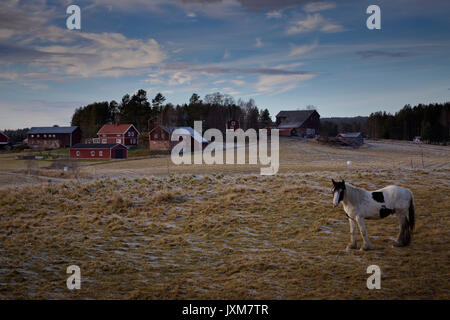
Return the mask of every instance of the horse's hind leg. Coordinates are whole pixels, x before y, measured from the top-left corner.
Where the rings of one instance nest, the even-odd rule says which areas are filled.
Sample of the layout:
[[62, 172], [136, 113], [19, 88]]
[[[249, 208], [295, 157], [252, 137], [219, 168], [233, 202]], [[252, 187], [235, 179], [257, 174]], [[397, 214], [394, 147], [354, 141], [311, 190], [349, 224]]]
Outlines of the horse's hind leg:
[[405, 246], [409, 244], [411, 239], [411, 235], [407, 218], [406, 217], [406, 212], [402, 211], [397, 212], [397, 216], [399, 224], [399, 230], [400, 230], [396, 241], [394, 242], [394, 246], [397, 247], [401, 247]]
[[351, 237], [351, 242], [347, 245], [347, 249], [358, 249], [357, 242], [357, 234], [358, 232], [356, 223], [354, 220], [349, 218], [350, 231]]
[[368, 237], [366, 229], [365, 224], [364, 218], [360, 217], [361, 216], [356, 216], [356, 220], [362, 237], [363, 237], [363, 245], [361, 248], [361, 250], [370, 250], [372, 249], [370, 241]]

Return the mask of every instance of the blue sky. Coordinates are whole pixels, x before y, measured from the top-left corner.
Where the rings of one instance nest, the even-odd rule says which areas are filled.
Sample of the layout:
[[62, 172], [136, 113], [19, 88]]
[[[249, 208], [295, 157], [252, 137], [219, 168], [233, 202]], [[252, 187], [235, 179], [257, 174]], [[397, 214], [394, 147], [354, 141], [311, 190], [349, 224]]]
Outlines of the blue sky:
[[[282, 110], [304, 108], [308, 105], [315, 105], [322, 117], [367, 115], [378, 110], [394, 112], [408, 104], [450, 101], [450, 1], [393, 0], [389, 1], [233, 0], [137, 0], [29, 1], [7, 0], [0, 2], [0, 127], [5, 129], [58, 124], [68, 125], [75, 108], [97, 101], [120, 100], [125, 93], [133, 93], [141, 88], [147, 91], [150, 98], [161, 92], [174, 104], [187, 102], [194, 91], [202, 96], [219, 91], [246, 100], [253, 98], [260, 108], [268, 108], [272, 116]], [[71, 3], [81, 7], [81, 30], [67, 30], [66, 25], [66, 9]], [[368, 30], [366, 26], [366, 9], [371, 3], [381, 7], [381, 30]]]

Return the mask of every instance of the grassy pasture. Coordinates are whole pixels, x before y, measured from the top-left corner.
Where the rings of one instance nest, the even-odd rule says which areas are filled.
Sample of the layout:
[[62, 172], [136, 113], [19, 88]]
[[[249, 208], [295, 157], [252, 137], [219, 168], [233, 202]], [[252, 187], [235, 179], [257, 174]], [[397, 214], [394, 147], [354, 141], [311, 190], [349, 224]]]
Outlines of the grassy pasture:
[[[173, 166], [165, 157], [127, 161], [113, 161], [82, 167], [86, 178], [48, 182], [24, 181], [16, 184], [11, 177], [5, 183], [0, 175], [0, 199], [0, 298], [48, 298], [176, 299], [277, 299], [448, 299], [450, 295], [450, 261], [449, 238], [450, 216], [449, 151], [448, 147], [420, 146], [397, 142], [374, 141], [360, 149], [333, 148], [294, 139], [281, 139], [280, 172], [274, 176], [260, 176], [258, 166]], [[377, 189], [389, 184], [395, 184], [410, 188], [415, 194], [417, 221], [412, 246], [393, 249], [392, 242], [397, 233], [397, 220], [393, 217], [367, 223], [368, 232], [375, 250], [366, 252], [344, 250], [349, 240], [349, 227], [342, 208], [332, 209], [329, 179], [342, 177], [347, 181], [366, 189]], [[82, 276], [82, 290], [71, 292], [66, 287], [66, 267], [73, 264], [80, 265]], [[366, 285], [366, 267], [372, 264], [380, 266], [382, 273], [382, 290], [367, 290]], [[345, 164], [348, 160], [354, 161], [351, 167]]]

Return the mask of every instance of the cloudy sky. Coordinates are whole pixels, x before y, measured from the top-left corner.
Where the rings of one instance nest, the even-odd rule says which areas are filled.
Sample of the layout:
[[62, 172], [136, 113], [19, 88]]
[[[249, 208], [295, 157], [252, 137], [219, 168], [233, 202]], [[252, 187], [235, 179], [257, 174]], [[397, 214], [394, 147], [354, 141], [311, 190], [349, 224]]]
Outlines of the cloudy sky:
[[[61, 0], [36, 0], [32, 1], [2, 0], [0, 4], [0, 128], [17, 128], [44, 125], [68, 125], [75, 108], [96, 101], [120, 100], [125, 93], [133, 93], [142, 88], [148, 91], [150, 97], [161, 91], [171, 103], [185, 103], [194, 91], [202, 96], [218, 91], [243, 99], [254, 98], [259, 108], [268, 108], [273, 116], [281, 110], [303, 108], [308, 105], [316, 105], [322, 117], [366, 115], [379, 110], [394, 112], [407, 104], [450, 101], [450, 0], [330, 1], [290, 0], [82, 0], [77, 2]], [[66, 9], [72, 3], [81, 7], [81, 30], [67, 30], [66, 25]], [[372, 3], [381, 7], [381, 30], [368, 30], [366, 26], [366, 9]]]

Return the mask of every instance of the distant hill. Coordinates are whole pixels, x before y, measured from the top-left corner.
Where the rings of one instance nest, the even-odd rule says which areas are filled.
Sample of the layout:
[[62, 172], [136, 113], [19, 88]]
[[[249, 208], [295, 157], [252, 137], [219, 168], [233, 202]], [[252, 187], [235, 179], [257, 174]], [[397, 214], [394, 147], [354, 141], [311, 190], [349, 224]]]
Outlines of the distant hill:
[[323, 118], [321, 117], [320, 121], [328, 121], [336, 124], [343, 123], [351, 123], [355, 122], [359, 123], [364, 124], [368, 118], [367, 116], [358, 116], [354, 117], [335, 117]]

